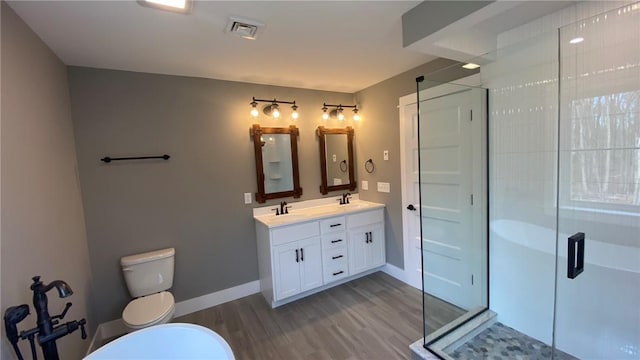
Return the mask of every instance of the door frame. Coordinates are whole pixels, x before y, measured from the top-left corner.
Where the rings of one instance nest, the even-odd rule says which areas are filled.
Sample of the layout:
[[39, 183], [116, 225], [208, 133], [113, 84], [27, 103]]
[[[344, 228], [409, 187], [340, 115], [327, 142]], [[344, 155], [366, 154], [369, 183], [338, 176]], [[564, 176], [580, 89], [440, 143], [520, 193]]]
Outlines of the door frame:
[[[476, 155], [472, 159], [474, 206], [472, 228], [472, 232], [481, 234], [479, 241], [475, 243], [474, 251], [484, 251], [485, 260], [478, 257], [477, 261], [486, 260], [486, 266], [480, 266], [481, 270], [479, 288], [481, 298], [486, 299], [486, 306], [489, 307], [488, 250], [488, 142], [487, 96], [486, 92], [482, 92], [481, 98], [471, 101], [479, 101], [480, 109], [477, 120], [472, 122], [472, 153]], [[410, 272], [416, 264], [409, 264], [411, 243], [408, 233], [408, 213], [405, 208], [409, 202], [408, 197], [409, 192], [406, 188], [407, 177], [406, 173], [408, 166], [405, 159], [404, 147], [401, 145], [401, 186], [403, 237], [404, 279], [407, 284], [422, 290], [422, 284], [410, 283], [411, 276]], [[447, 83], [419, 91], [422, 99], [426, 99], [444, 96], [460, 91], [459, 85], [474, 87], [480, 87], [481, 82], [480, 73], [457, 80], [453, 84]], [[405, 144], [406, 125], [410, 125], [405, 119], [405, 106], [417, 103], [417, 92], [399, 98], [399, 112], [400, 144]], [[477, 116], [474, 112], [474, 121]]]

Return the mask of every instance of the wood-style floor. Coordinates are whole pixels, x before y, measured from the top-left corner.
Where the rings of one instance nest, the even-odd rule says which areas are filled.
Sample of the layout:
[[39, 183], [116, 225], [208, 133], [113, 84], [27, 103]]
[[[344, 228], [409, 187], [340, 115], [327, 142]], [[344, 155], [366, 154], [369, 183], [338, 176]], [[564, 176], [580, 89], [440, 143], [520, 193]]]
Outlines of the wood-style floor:
[[[226, 339], [238, 360], [249, 359], [409, 359], [410, 355], [409, 345], [423, 336], [421, 292], [381, 272], [377, 272], [285, 305], [272, 310], [260, 293], [174, 319], [174, 322], [184, 322], [197, 324], [210, 328]], [[428, 327], [435, 327], [448, 322], [460, 315], [462, 311], [446, 303], [430, 298], [429, 305], [433, 307], [433, 314], [442, 314], [442, 316], [432, 315]]]

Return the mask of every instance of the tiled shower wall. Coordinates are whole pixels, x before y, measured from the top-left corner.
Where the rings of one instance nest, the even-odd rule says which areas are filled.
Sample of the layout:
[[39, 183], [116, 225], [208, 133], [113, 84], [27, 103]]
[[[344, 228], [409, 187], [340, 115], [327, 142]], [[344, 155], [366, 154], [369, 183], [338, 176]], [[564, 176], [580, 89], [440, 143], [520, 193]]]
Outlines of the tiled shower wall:
[[600, 2], [583, 2], [504, 33], [498, 39], [499, 51], [489, 55], [495, 59], [491, 64], [483, 66], [481, 72], [483, 86], [490, 88], [490, 260], [490, 306], [498, 315], [498, 321], [550, 345], [552, 338], [555, 270], [556, 212], [558, 89], [558, 28], [571, 23], [624, 5], [631, 2]]

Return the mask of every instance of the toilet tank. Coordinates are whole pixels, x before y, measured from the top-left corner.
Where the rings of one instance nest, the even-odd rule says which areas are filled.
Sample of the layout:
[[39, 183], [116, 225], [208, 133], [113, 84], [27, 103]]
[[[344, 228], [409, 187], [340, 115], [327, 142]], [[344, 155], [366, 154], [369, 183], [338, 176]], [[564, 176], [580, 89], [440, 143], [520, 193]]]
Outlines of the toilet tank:
[[171, 288], [173, 283], [175, 248], [168, 248], [149, 252], [122, 257], [120, 262], [127, 287], [132, 297], [140, 297], [160, 292]]

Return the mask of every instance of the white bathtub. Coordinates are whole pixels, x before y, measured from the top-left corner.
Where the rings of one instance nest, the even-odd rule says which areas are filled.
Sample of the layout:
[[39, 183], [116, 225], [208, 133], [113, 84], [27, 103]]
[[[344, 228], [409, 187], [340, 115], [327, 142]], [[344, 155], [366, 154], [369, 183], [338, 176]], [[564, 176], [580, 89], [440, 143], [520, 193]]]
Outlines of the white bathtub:
[[85, 360], [124, 359], [224, 359], [234, 360], [234, 356], [232, 350], [224, 339], [212, 330], [198, 325], [182, 323], [172, 323], [153, 326], [130, 333], [111, 342], [85, 357]]

